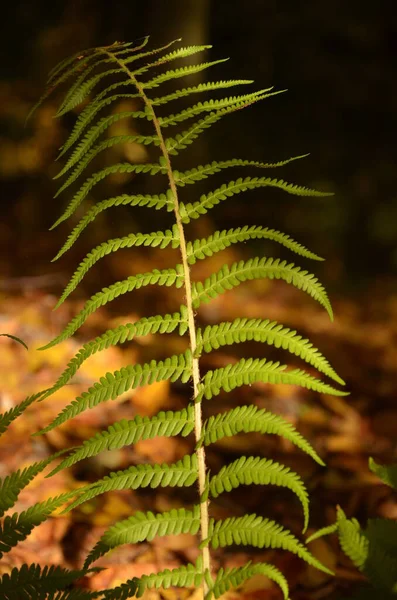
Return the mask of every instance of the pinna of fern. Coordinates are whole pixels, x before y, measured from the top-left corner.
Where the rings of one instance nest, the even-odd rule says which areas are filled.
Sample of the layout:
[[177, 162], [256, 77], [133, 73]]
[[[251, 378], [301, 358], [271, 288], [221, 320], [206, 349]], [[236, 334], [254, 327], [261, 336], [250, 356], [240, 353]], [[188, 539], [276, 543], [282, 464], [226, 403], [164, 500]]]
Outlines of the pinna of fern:
[[[58, 193], [78, 186], [54, 227], [71, 218], [100, 183], [116, 173], [144, 173], [149, 177], [161, 178], [164, 190], [159, 194], [124, 194], [97, 201], [79, 220], [55, 258], [62, 256], [101, 212], [122, 205], [160, 211], [166, 221], [175, 220], [166, 229], [110, 239], [95, 247], [80, 263], [60, 299], [58, 306], [78, 287], [86, 274], [100, 260], [121, 248], [142, 246], [179, 249], [180, 262], [166, 269], [137, 274], [103, 288], [91, 297], [63, 331], [43, 348], [49, 348], [75, 334], [90, 315], [119, 296], [153, 285], [172, 286], [181, 290], [181, 306], [172, 314], [145, 317], [110, 330], [83, 345], [53, 386], [43, 393], [41, 401], [68, 383], [91, 354], [150, 333], [177, 333], [187, 339], [187, 351], [167, 358], [128, 366], [107, 374], [67, 406], [40, 434], [45, 433], [78, 415], [128, 391], [163, 380], [189, 382], [194, 390], [187, 409], [116, 422], [75, 449], [53, 469], [52, 474], [97, 454], [156, 436], [195, 435], [195, 451], [174, 464], [136, 465], [82, 487], [72, 507], [110, 490], [146, 487], [198, 485], [198, 501], [191, 509], [180, 508], [157, 514], [140, 512], [109, 527], [84, 562], [87, 569], [97, 558], [121, 544], [149, 541], [156, 536], [184, 533], [199, 533], [201, 554], [197, 563], [132, 580], [105, 595], [109, 600], [144, 591], [147, 587], [202, 585], [207, 598], [220, 597], [223, 592], [259, 572], [279, 583], [285, 599], [289, 593], [286, 578], [273, 566], [260, 563], [221, 572], [213, 580], [209, 549], [237, 544], [285, 549], [320, 569], [328, 571], [292, 533], [270, 519], [253, 514], [221, 520], [209, 517], [209, 501], [241, 485], [282, 485], [293, 492], [302, 506], [305, 530], [309, 516], [307, 491], [301, 477], [281, 464], [263, 457], [242, 457], [213, 475], [206, 470], [205, 448], [223, 437], [244, 431], [283, 436], [323, 465], [313, 447], [284, 419], [256, 406], [239, 406], [203, 421], [202, 400], [213, 401], [220, 394], [254, 382], [295, 384], [320, 393], [340, 395], [344, 393], [308, 372], [262, 358], [242, 358], [238, 363], [200, 375], [200, 357], [221, 347], [251, 340], [284, 349], [340, 384], [344, 383], [311, 342], [282, 324], [263, 319], [241, 318], [200, 329], [194, 318], [201, 305], [252, 279], [280, 279], [307, 293], [333, 316], [326, 292], [314, 275], [290, 262], [270, 257], [259, 257], [226, 265], [203, 281], [194, 280], [194, 265], [234, 244], [253, 239], [270, 239], [306, 259], [323, 260], [284, 233], [256, 225], [216, 231], [206, 239], [187, 239], [188, 225], [240, 193], [271, 187], [298, 196], [324, 196], [328, 194], [268, 176], [236, 176], [206, 193], [198, 192], [201, 181], [234, 170], [277, 168], [304, 156], [298, 156], [272, 163], [233, 158], [179, 170], [174, 165], [204, 131], [229, 114], [282, 92], [269, 89], [195, 102], [187, 108], [178, 108], [178, 100], [251, 84], [251, 80], [219, 80], [188, 87], [178, 85], [180, 79], [222, 63], [223, 59], [167, 70], [167, 64], [207, 50], [210, 46], [190, 46], [169, 50], [176, 42], [147, 51], [148, 37], [134, 45], [121, 43], [88, 50], [57, 66], [51, 73], [43, 100], [63, 83], [71, 82], [56, 115], [61, 116], [85, 102], [71, 134], [59, 154], [66, 161], [58, 176], [66, 178]], [[151, 162], [143, 164], [121, 162], [87, 173], [99, 155], [117, 145], [138, 142], [153, 150]], [[147, 121], [152, 133], [113, 136], [110, 126], [123, 119]], [[131, 99], [141, 106], [125, 112], [113, 112], [121, 99]], [[161, 94], [163, 83], [172, 81], [178, 89]], [[190, 201], [182, 201], [185, 187]]]

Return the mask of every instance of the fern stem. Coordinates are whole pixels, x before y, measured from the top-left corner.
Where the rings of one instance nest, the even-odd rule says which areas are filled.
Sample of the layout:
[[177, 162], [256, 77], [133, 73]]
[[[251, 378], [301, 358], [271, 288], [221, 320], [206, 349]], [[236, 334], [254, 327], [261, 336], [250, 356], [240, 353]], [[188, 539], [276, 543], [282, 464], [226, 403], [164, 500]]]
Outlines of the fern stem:
[[[195, 356], [197, 344], [192, 292], [192, 286], [185, 234], [179, 208], [178, 192], [171, 164], [171, 160], [165, 142], [160, 123], [150, 100], [147, 96], [142, 86], [125, 64], [112, 54], [103, 50], [105, 54], [115, 60], [133, 82], [146, 105], [152, 111], [153, 122], [159, 142], [159, 146], [165, 160], [170, 189], [174, 199], [174, 212], [180, 240], [180, 249], [184, 275], [187, 313], [191, 352], [193, 357], [192, 364], [192, 373], [194, 400], [199, 396], [200, 373], [199, 366], [199, 358]], [[206, 459], [204, 446], [200, 445], [196, 451], [198, 466], [198, 479], [200, 502], [201, 541], [208, 539], [209, 519], [209, 502], [204, 495], [206, 484]], [[197, 446], [201, 438], [202, 430], [202, 414], [201, 401], [196, 401], [194, 406], [195, 418], [195, 437]], [[209, 545], [201, 549], [203, 562], [203, 573], [211, 574], [211, 563]], [[204, 595], [208, 594], [209, 588], [207, 581], [203, 578], [203, 589]]]

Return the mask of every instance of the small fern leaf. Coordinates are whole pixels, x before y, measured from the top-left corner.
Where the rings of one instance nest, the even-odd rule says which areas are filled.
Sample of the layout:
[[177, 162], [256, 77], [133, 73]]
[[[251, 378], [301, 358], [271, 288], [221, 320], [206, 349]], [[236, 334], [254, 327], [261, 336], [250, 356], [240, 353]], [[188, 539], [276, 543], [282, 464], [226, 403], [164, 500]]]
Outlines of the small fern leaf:
[[283, 574], [275, 566], [265, 563], [257, 563], [253, 564], [250, 560], [245, 566], [228, 569], [221, 568], [218, 573], [215, 581], [205, 600], [211, 600], [213, 596], [217, 599], [219, 598], [232, 587], [235, 588], [239, 586], [245, 581], [256, 575], [263, 575], [277, 584], [282, 591], [284, 600], [289, 600], [289, 591], [288, 584]]
[[338, 529], [338, 523], [336, 522], [329, 526], [324, 527], [318, 530], [306, 539], [306, 543], [309, 543], [318, 539], [322, 537], [337, 533]]
[[[162, 588], [167, 589], [172, 586], [179, 587], [193, 587], [198, 588], [201, 584], [203, 580], [202, 565], [201, 557], [196, 562], [196, 564], [189, 564], [172, 570], [166, 569], [157, 573], [141, 576], [138, 583], [137, 597], [142, 597], [147, 589], [157, 589]], [[104, 600], [110, 600], [106, 596]]]
[[59, 566], [41, 566], [37, 564], [23, 564], [19, 567], [14, 567], [10, 574], [4, 573], [0, 579], [0, 595], [3, 600], [43, 600], [50, 597], [48, 594], [54, 594], [66, 588], [76, 581], [89, 573], [89, 570], [69, 570]]
[[187, 310], [185, 306], [181, 306], [180, 311], [174, 314], [158, 315], [146, 318], [144, 317], [133, 323], [128, 323], [107, 331], [93, 340], [85, 344], [79, 351], [70, 361], [67, 367], [52, 387], [43, 392], [38, 401], [42, 401], [54, 393], [69, 382], [72, 377], [76, 374], [82, 363], [95, 353], [116, 345], [135, 339], [136, 337], [159, 333], [172, 333], [177, 328], [179, 328], [179, 335], [183, 335], [187, 330], [188, 326], [187, 315]]
[[305, 154], [273, 163], [264, 163], [259, 161], [239, 159], [231, 159], [223, 161], [214, 161], [208, 164], [199, 166], [183, 172], [180, 172], [174, 169], [174, 175], [177, 185], [182, 186], [189, 184], [193, 184], [199, 181], [203, 180], [216, 173], [220, 172], [225, 169], [233, 167], [240, 167], [251, 166], [261, 168], [277, 168], [285, 165], [293, 161], [307, 157], [310, 154]]
[[332, 574], [332, 572], [319, 562], [297, 538], [274, 521], [252, 514], [237, 518], [235, 517], [217, 521], [210, 519], [209, 535], [208, 539], [202, 542], [201, 547], [208, 545], [210, 542], [211, 547], [215, 549], [235, 544], [242, 545], [250, 545], [260, 548], [277, 548], [289, 551], [295, 554], [304, 560], [310, 565], [328, 574]]
[[191, 376], [191, 353], [189, 349], [183, 354], [175, 355], [162, 361], [153, 360], [142, 365], [130, 365], [112, 373], [108, 372], [96, 383], [71, 403], [45, 428], [38, 433], [44, 434], [88, 409], [92, 409], [101, 403], [110, 400], [114, 400], [127, 391], [156, 382], [166, 380], [173, 382], [179, 379], [185, 384]]
[[46, 345], [40, 348], [42, 350], [50, 348], [72, 336], [88, 317], [100, 307], [105, 305], [121, 295], [143, 287], [149, 285], [162, 285], [169, 286], [174, 285], [179, 289], [183, 284], [183, 273], [181, 265], [177, 265], [176, 269], [167, 269], [160, 271], [156, 269], [150, 272], [133, 276], [104, 288], [89, 299], [85, 304], [84, 308], [73, 318], [60, 335]]
[[194, 240], [194, 242], [188, 242], [187, 246], [188, 264], [195, 264], [196, 260], [201, 259], [205, 259], [235, 243], [243, 242], [252, 239], [269, 239], [277, 242], [294, 252], [307, 258], [323, 261], [323, 259], [310, 251], [287, 235], [274, 229], [258, 226], [244, 226], [233, 229], [218, 231], [206, 238]]
[[[197, 93], [203, 93], [215, 90], [228, 88], [236, 86], [252, 84], [254, 80], [246, 80], [240, 79], [238, 80], [232, 80], [208, 82], [199, 84], [195, 86], [179, 89], [174, 92], [167, 95], [150, 99], [150, 104], [153, 106], [163, 105], [169, 102]], [[265, 91], [268, 91], [274, 88], [269, 88]]]
[[102, 211], [119, 206], [138, 206], [152, 208], [159, 210], [165, 207], [168, 212], [173, 211], [174, 201], [169, 194], [151, 195], [130, 195], [125, 194], [101, 201], [91, 208], [75, 227], [69, 235], [62, 249], [63, 254], [70, 249], [84, 230]]
[[282, 365], [278, 362], [273, 362], [266, 359], [251, 359], [242, 359], [233, 365], [229, 364], [227, 367], [207, 372], [202, 381], [196, 401], [201, 401], [204, 396], [208, 400], [219, 394], [222, 390], [228, 392], [243, 385], [250, 385], [257, 382], [280, 384], [297, 385], [320, 393], [324, 393], [339, 396], [347, 395], [347, 392], [342, 392], [322, 382], [318, 379], [299, 369], [285, 371], [287, 365]]
[[275, 279], [281, 279], [306, 292], [324, 307], [332, 320], [333, 316], [332, 309], [327, 295], [324, 288], [314, 275], [284, 260], [263, 257], [263, 258], [256, 257], [247, 261], [234, 262], [231, 266], [225, 265], [217, 272], [213, 274], [203, 282], [195, 282], [193, 286], [193, 305], [196, 309], [203, 303], [209, 302], [226, 291], [235, 288], [245, 281], [264, 278]]
[[55, 228], [61, 223], [70, 217], [75, 212], [94, 186], [107, 177], [113, 174], [137, 173], [141, 172], [155, 174], [161, 172], [164, 168], [159, 164], [150, 164], [146, 163], [140, 164], [118, 163], [116, 164], [105, 168], [95, 173], [87, 179], [74, 196], [72, 200], [64, 212], [51, 227], [51, 230]]
[[17, 342], [23, 346], [28, 350], [28, 347], [24, 341], [18, 337], [14, 335], [7, 333], [0, 333], [0, 337], [7, 337]]
[[138, 415], [132, 420], [122, 420], [113, 424], [105, 431], [97, 434], [89, 439], [84, 441], [82, 445], [74, 449], [71, 455], [63, 460], [47, 477], [51, 477], [60, 471], [73, 465], [82, 460], [99, 454], [107, 450], [114, 450], [137, 443], [138, 441], [152, 439], [159, 437], [172, 437], [178, 435], [186, 437], [194, 430], [194, 407], [190, 405], [180, 411], [161, 411], [152, 417], [142, 417]]
[[284, 438], [309, 455], [319, 464], [324, 466], [324, 463], [306, 439], [287, 421], [280, 416], [272, 413], [264, 409], [259, 409], [253, 405], [239, 406], [226, 412], [211, 417], [204, 422], [202, 437], [199, 444], [210, 445], [225, 437], [232, 436], [241, 433], [248, 433], [253, 432], [270, 435], [277, 435]]
[[[177, 229], [175, 225], [173, 231], [169, 230], [153, 232], [148, 234], [133, 234], [120, 238], [111, 239], [97, 246], [91, 251], [86, 256], [79, 265], [56, 305], [55, 309], [59, 307], [72, 292], [73, 292], [89, 270], [94, 266], [96, 262], [105, 256], [114, 252], [120, 249], [129, 248], [136, 246], [157, 247], [163, 249], [172, 244], [173, 249], [179, 247], [179, 238]], [[63, 253], [61, 250], [52, 261], [58, 260]]]
[[175, 136], [175, 138], [166, 138], [166, 147], [168, 152], [173, 155], [177, 155], [180, 151], [185, 149], [189, 145], [193, 143], [204, 130], [210, 127], [223, 117], [231, 113], [249, 106], [268, 97], [276, 95], [285, 91], [284, 89], [266, 94], [259, 95], [249, 101], [239, 103], [213, 112], [201, 119], [197, 121], [187, 130]]
[[200, 527], [200, 508], [197, 504], [192, 510], [176, 509], [158, 514], [137, 512], [132, 516], [111, 526], [103, 535], [97, 544], [89, 554], [84, 564], [84, 568], [88, 568], [91, 563], [105, 554], [111, 549], [123, 544], [134, 544], [144, 541], [151, 541], [155, 536], [177, 535], [184, 533], [196, 534]]
[[198, 470], [197, 457], [194, 453], [192, 456], [188, 455], [175, 463], [169, 465], [165, 463], [152, 465], [150, 464], [143, 464], [130, 467], [126, 470], [113, 472], [109, 475], [89, 485], [79, 488], [79, 497], [65, 509], [62, 514], [66, 513], [80, 505], [98, 496], [110, 491], [119, 490], [134, 490], [140, 488], [150, 487], [154, 489], [158, 487], [188, 487], [194, 484], [198, 476]]
[[7, 431], [11, 423], [21, 415], [32, 403], [36, 401], [42, 396], [44, 392], [39, 393], [35, 394], [28, 397], [23, 401], [10, 409], [4, 413], [0, 414], [0, 436]]
[[288, 468], [273, 460], [257, 457], [247, 457], [243, 456], [235, 461], [225, 466], [215, 475], [211, 477], [208, 488], [209, 493], [214, 499], [224, 492], [228, 492], [241, 485], [274, 485], [286, 487], [296, 494], [302, 505], [304, 514], [304, 527], [303, 531], [307, 530], [309, 515], [309, 503], [307, 491], [300, 477]]
[[291, 330], [274, 321], [258, 319], [237, 318], [232, 322], [223, 322], [216, 325], [208, 326], [204, 330], [198, 329], [197, 334], [197, 341], [196, 352], [199, 357], [203, 351], [208, 352], [216, 350], [225, 345], [230, 345], [253, 340], [287, 350], [304, 360], [343, 386], [345, 382], [339, 377], [322, 354], [313, 345], [309, 340], [297, 334], [296, 330]]
[[165, 82], [183, 77], [200, 72], [218, 64], [225, 62], [230, 59], [220, 59], [214, 61], [192, 65], [173, 70], [167, 71], [157, 76], [146, 82], [141, 83], [143, 89], [146, 90], [152, 89], [159, 86], [160, 84]]
[[199, 201], [192, 204], [181, 204], [180, 209], [183, 222], [187, 223], [192, 219], [196, 219], [205, 214], [211, 209], [222, 201], [227, 200], [228, 198], [245, 191], [265, 187], [273, 187], [278, 188], [292, 195], [316, 197], [322, 197], [332, 195], [331, 193], [323, 192], [294, 184], [273, 178], [267, 177], [245, 177], [224, 184], [215, 190], [201, 196]]
[[386, 466], [376, 463], [373, 458], [369, 458], [369, 469], [382, 480], [382, 482], [396, 490], [397, 490], [397, 465], [390, 465]]

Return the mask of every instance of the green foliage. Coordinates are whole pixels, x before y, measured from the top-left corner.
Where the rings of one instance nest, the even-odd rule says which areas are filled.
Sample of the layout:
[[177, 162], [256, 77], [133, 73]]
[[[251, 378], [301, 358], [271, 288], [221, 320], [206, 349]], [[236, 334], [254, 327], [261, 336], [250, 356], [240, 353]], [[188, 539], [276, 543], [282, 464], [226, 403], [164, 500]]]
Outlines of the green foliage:
[[[205, 448], [225, 436], [253, 432], [283, 436], [320, 464], [324, 464], [310, 444], [285, 419], [255, 406], [240, 406], [202, 421], [202, 399], [214, 400], [218, 394], [257, 382], [294, 384], [316, 392], [339, 395], [345, 394], [307, 372], [264, 359], [243, 358], [235, 364], [200, 375], [200, 360], [203, 352], [211, 352], [226, 344], [238, 344], [249, 340], [272, 345], [298, 357], [339, 384], [343, 382], [319, 351], [297, 332], [269, 320], [240, 318], [201, 329], [196, 324], [196, 312], [201, 305], [252, 279], [280, 279], [308, 293], [333, 317], [326, 291], [313, 274], [289, 262], [271, 257], [259, 257], [226, 265], [203, 281], [192, 280], [194, 265], [234, 244], [253, 239], [271, 239], [306, 259], [323, 260], [284, 233], [257, 225], [213, 232], [208, 238], [186, 240], [186, 225], [236, 195], [251, 190], [272, 187], [297, 196], [325, 196], [329, 194], [271, 177], [244, 176], [226, 182], [204, 195], [196, 189], [203, 180], [229, 169], [270, 169], [280, 167], [304, 155], [270, 163], [236, 158], [195, 165], [182, 172], [175, 169], [174, 158], [187, 150], [204, 131], [229, 114], [280, 93], [271, 88], [197, 102], [188, 107], [168, 109], [168, 105], [186, 97], [253, 83], [249, 80], [214, 81], [191, 87], [177, 86], [180, 79], [222, 63], [224, 59], [162, 70], [163, 65], [206, 50], [209, 46], [188, 46], [165, 53], [175, 42], [147, 51], [148, 37], [138, 45], [119, 43], [84, 51], [57, 66], [49, 75], [48, 88], [40, 102], [67, 80], [70, 84], [57, 112], [58, 117], [86, 103], [59, 155], [66, 161], [57, 176], [66, 178], [57, 195], [75, 185], [77, 189], [53, 228], [80, 212], [98, 184], [115, 174], [143, 173], [158, 180], [164, 191], [157, 194], [124, 194], [100, 200], [81, 216], [54, 260], [61, 258], [101, 212], [121, 206], [139, 206], [174, 216], [174, 224], [163, 231], [140, 232], [102, 242], [83, 258], [61, 296], [57, 307], [70, 295], [99, 260], [123, 247], [144, 246], [179, 249], [181, 263], [165, 269], [135, 274], [95, 293], [62, 332], [42, 349], [49, 348], [71, 337], [96, 310], [123, 295], [149, 285], [173, 286], [183, 292], [184, 304], [173, 314], [157, 315], [122, 325], [83, 345], [53, 386], [42, 393], [39, 400], [46, 399], [70, 381], [87, 358], [104, 349], [153, 333], [177, 333], [187, 339], [188, 350], [181, 354], [143, 364], [129, 365], [102, 378], [68, 405], [40, 434], [47, 432], [91, 408], [144, 385], [166, 380], [193, 384], [192, 402], [183, 410], [119, 421], [73, 450], [48, 476], [102, 452], [158, 436], [190, 435], [194, 430], [196, 449], [173, 464], [139, 465], [115, 472], [74, 492], [74, 501], [64, 510], [69, 510], [101, 494], [117, 489], [165, 486], [192, 486], [198, 479], [199, 503], [190, 509], [180, 508], [157, 514], [138, 512], [108, 528], [85, 560], [85, 568], [112, 549], [122, 544], [149, 541], [156, 536], [200, 533], [202, 553], [196, 564], [131, 580], [112, 590], [102, 591], [105, 600], [123, 600], [134, 594], [141, 596], [146, 588], [200, 585], [209, 600], [257, 573], [266, 575], [280, 586], [286, 599], [289, 593], [286, 578], [274, 566], [260, 563], [219, 572], [217, 579], [212, 578], [209, 549], [234, 544], [283, 549], [296, 554], [309, 564], [328, 572], [293, 534], [267, 518], [253, 514], [216, 521], [208, 516], [208, 500], [241, 485], [278, 485], [290, 489], [302, 503], [305, 529], [309, 519], [308, 494], [299, 476], [281, 464], [263, 457], [241, 457], [214, 474], [206, 473]], [[110, 148], [132, 142], [150, 146], [153, 156], [151, 163], [137, 164], [122, 162], [91, 169], [97, 159]], [[4, 549], [18, 540], [30, 523], [40, 522], [48, 514], [72, 498], [69, 493], [31, 508], [29, 515], [12, 517], [13, 536], [4, 534]], [[113, 136], [110, 127], [119, 120], [146, 121], [144, 134]], [[134, 99], [133, 110], [120, 112], [114, 110], [121, 99]], [[178, 89], [161, 95], [161, 85], [173, 81]], [[178, 197], [188, 185], [191, 202], [185, 203]], [[19, 473], [12, 493], [17, 494], [17, 480], [30, 478], [30, 471]]]

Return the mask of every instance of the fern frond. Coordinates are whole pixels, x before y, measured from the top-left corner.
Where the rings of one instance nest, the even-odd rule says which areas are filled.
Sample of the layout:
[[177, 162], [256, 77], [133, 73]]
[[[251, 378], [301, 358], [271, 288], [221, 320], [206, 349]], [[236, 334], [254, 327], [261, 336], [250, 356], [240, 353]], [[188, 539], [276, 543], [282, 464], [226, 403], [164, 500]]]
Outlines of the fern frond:
[[116, 206], [138, 206], [152, 208], [159, 210], [165, 207], [168, 212], [173, 211], [174, 200], [169, 193], [157, 195], [129, 195], [125, 194], [101, 201], [91, 208], [75, 227], [69, 235], [62, 249], [63, 253], [69, 250], [87, 226], [103, 211]]
[[231, 290], [247, 280], [266, 278], [273, 279], [282, 279], [307, 293], [320, 303], [326, 310], [332, 321], [333, 317], [332, 309], [327, 295], [323, 287], [315, 276], [284, 260], [263, 257], [263, 258], [256, 257], [247, 261], [242, 260], [231, 265], [224, 265], [218, 272], [213, 274], [203, 282], [194, 282], [193, 287], [193, 306], [197, 308], [203, 303], [209, 302], [227, 290]]
[[42, 350], [50, 348], [72, 336], [75, 332], [85, 321], [88, 317], [100, 307], [105, 305], [120, 296], [124, 294], [148, 285], [162, 285], [169, 286], [174, 285], [179, 289], [183, 284], [183, 271], [181, 265], [177, 265], [175, 269], [165, 269], [160, 271], [156, 269], [150, 272], [129, 277], [106, 288], [104, 288], [89, 299], [85, 304], [84, 308], [73, 318], [60, 335], [46, 345], [40, 348]]
[[109, 475], [89, 485], [79, 488], [79, 497], [63, 511], [63, 514], [92, 499], [107, 492], [117, 490], [133, 490], [148, 487], [154, 488], [161, 487], [189, 487], [197, 480], [198, 472], [197, 456], [195, 455], [187, 455], [182, 459], [172, 464], [142, 464], [130, 467], [126, 470], [113, 472]]
[[264, 434], [278, 435], [289, 441], [313, 458], [319, 464], [324, 466], [324, 463], [306, 439], [288, 422], [280, 416], [272, 413], [264, 409], [259, 409], [253, 405], [239, 406], [226, 412], [212, 416], [204, 422], [200, 444], [209, 445], [223, 438], [235, 435], [239, 433], [247, 433], [254, 432]]
[[327, 526], [326, 526], [318, 530], [306, 539], [306, 543], [309, 543], [318, 539], [322, 537], [330, 535], [337, 532], [338, 530], [338, 523], [336, 522], [331, 525]]
[[116, 345], [129, 341], [137, 337], [158, 333], [162, 334], [167, 333], [172, 333], [179, 326], [179, 335], [183, 335], [186, 331], [188, 326], [187, 321], [186, 306], [181, 306], [179, 313], [160, 315], [146, 318], [144, 317], [133, 323], [128, 323], [107, 331], [93, 340], [85, 344], [79, 351], [70, 361], [67, 367], [53, 386], [44, 392], [38, 401], [42, 401], [62, 387], [75, 375], [82, 363], [95, 353]]
[[212, 548], [216, 549], [234, 544], [243, 545], [250, 545], [260, 548], [277, 548], [289, 551], [295, 554], [304, 560], [309, 564], [326, 573], [331, 574], [333, 573], [319, 562], [297, 538], [274, 521], [252, 514], [241, 517], [234, 517], [216, 521], [210, 518], [209, 535], [208, 539], [202, 542], [201, 547], [210, 544]]
[[122, 174], [129, 173], [147, 173], [154, 174], [159, 173], [164, 169], [160, 164], [138, 163], [134, 164], [128, 163], [117, 163], [117, 164], [104, 168], [90, 176], [84, 183], [76, 193], [65, 211], [51, 227], [51, 230], [55, 228], [61, 223], [70, 217], [76, 210], [89, 193], [93, 187], [105, 178], [116, 173]]
[[[99, 260], [105, 256], [123, 248], [130, 248], [134, 246], [158, 247], [163, 249], [172, 244], [172, 248], [177, 248], [179, 244], [178, 230], [175, 225], [172, 230], [158, 231], [147, 234], [130, 234], [121, 238], [114, 238], [102, 243], [89, 252], [79, 265], [56, 305], [55, 309], [59, 307], [70, 294], [74, 291], [85, 275], [95, 264]], [[57, 260], [63, 254], [62, 249], [56, 256], [53, 261]]]
[[220, 393], [222, 390], [229, 392], [237, 387], [244, 385], [250, 385], [257, 382], [296, 385], [318, 392], [339, 396], [347, 395], [347, 393], [338, 390], [322, 382], [318, 379], [299, 369], [290, 370], [286, 372], [287, 365], [282, 365], [278, 362], [273, 362], [266, 359], [251, 359], [242, 359], [235, 364], [212, 371], [208, 371], [202, 380], [199, 393], [196, 400], [201, 401], [203, 397], [209, 400]]
[[206, 238], [198, 239], [187, 243], [187, 252], [189, 264], [195, 264], [196, 260], [203, 259], [223, 250], [232, 244], [245, 241], [251, 239], [269, 239], [277, 242], [294, 252], [307, 258], [323, 261], [323, 259], [310, 251], [287, 235], [274, 229], [258, 226], [244, 226], [233, 229], [218, 231]]
[[193, 184], [225, 169], [233, 167], [239, 167], [252, 166], [260, 168], [277, 168], [285, 165], [293, 161], [307, 157], [310, 154], [305, 154], [273, 163], [264, 163], [259, 161], [239, 159], [231, 159], [223, 161], [214, 161], [208, 164], [199, 166], [183, 172], [180, 172], [174, 169], [174, 177], [177, 185], [182, 186], [189, 184]]
[[236, 111], [244, 108], [264, 99], [278, 94], [283, 92], [286, 90], [280, 90], [275, 92], [259, 95], [249, 101], [234, 104], [234, 105], [212, 112], [205, 117], [197, 121], [187, 130], [175, 136], [175, 138], [166, 138], [166, 148], [170, 155], [177, 155], [180, 151], [185, 149], [189, 145], [193, 143], [204, 130], [210, 127], [224, 116]]
[[371, 456], [369, 459], [369, 469], [380, 478], [382, 482], [396, 490], [397, 490], [397, 465], [392, 465], [384, 466], [386, 465], [377, 464]]
[[245, 191], [262, 187], [275, 187], [281, 189], [289, 194], [301, 196], [322, 197], [332, 195], [331, 193], [324, 192], [320, 192], [316, 190], [269, 177], [248, 177], [239, 179], [224, 184], [212, 192], [202, 195], [196, 203], [180, 204], [181, 215], [184, 223], [188, 223], [192, 219], [196, 219], [205, 214], [216, 205], [230, 197]]
[[224, 491], [228, 492], [242, 485], [249, 485], [253, 484], [262, 485], [274, 485], [286, 487], [296, 494], [302, 505], [304, 514], [304, 532], [307, 528], [309, 516], [309, 501], [307, 491], [301, 479], [297, 474], [278, 462], [269, 459], [251, 456], [247, 457], [243, 456], [235, 461], [225, 466], [215, 475], [210, 478], [208, 489], [209, 494], [214, 498], [218, 497]]
[[211, 112], [225, 108], [238, 106], [242, 103], [248, 102], [254, 99], [258, 96], [262, 96], [267, 91], [263, 89], [243, 95], [222, 98], [220, 99], [212, 99], [204, 102], [200, 102], [175, 114], [170, 114], [163, 117], [159, 117], [159, 122], [162, 128], [163, 128], [178, 124], [188, 119], [206, 112]]
[[183, 354], [175, 355], [162, 361], [153, 360], [148, 363], [126, 366], [112, 373], [108, 372], [86, 392], [72, 402], [45, 428], [38, 433], [44, 434], [88, 409], [92, 409], [101, 403], [110, 400], [114, 400], [126, 391], [135, 389], [138, 387], [160, 381], [167, 380], [174, 382], [179, 379], [185, 384], [191, 376], [191, 353], [189, 349]]
[[63, 460], [47, 477], [51, 477], [58, 472], [75, 464], [83, 459], [97, 455], [107, 450], [113, 450], [134, 444], [138, 441], [162, 437], [172, 437], [178, 435], [186, 437], [194, 430], [194, 409], [192, 405], [188, 405], [188, 407], [179, 411], [161, 411], [152, 417], [142, 417], [138, 415], [132, 420], [122, 420], [109, 426], [107, 430], [97, 434], [89, 439], [84, 441], [82, 445], [74, 449], [71, 455]]
[[23, 401], [10, 409], [4, 413], [0, 414], [0, 436], [6, 432], [11, 423], [21, 415], [31, 404], [37, 400], [42, 396], [44, 392], [39, 392], [39, 393], [32, 395], [28, 397]]
[[[167, 95], [150, 99], [150, 104], [153, 106], [159, 106], [192, 94], [199, 93], [203, 93], [215, 90], [228, 88], [236, 86], [252, 84], [255, 81], [251, 80], [238, 79], [240, 80], [232, 80], [208, 82], [199, 84], [195, 86], [179, 89], [174, 92]], [[269, 91], [274, 88], [269, 88], [265, 91]]]
[[208, 352], [216, 350], [225, 345], [231, 345], [235, 343], [242, 343], [253, 340], [287, 350], [304, 360], [343, 386], [345, 382], [339, 377], [322, 354], [313, 345], [309, 340], [299, 335], [294, 331], [274, 321], [258, 319], [237, 318], [232, 322], [224, 322], [216, 325], [208, 326], [203, 330], [199, 328], [197, 332], [197, 341], [196, 352], [199, 356], [203, 351]]
[[105, 554], [111, 549], [123, 544], [134, 544], [145, 540], [150, 541], [156, 536], [177, 535], [183, 533], [190, 533], [194, 535], [198, 532], [200, 525], [200, 508], [197, 504], [192, 510], [180, 509], [172, 509], [171, 511], [155, 514], [150, 511], [146, 513], [141, 512], [137, 512], [132, 516], [111, 526], [103, 535], [99, 541], [89, 554], [83, 567], [86, 568], [93, 562]]
[[205, 600], [211, 600], [213, 595], [217, 599], [219, 598], [232, 587], [235, 588], [242, 584], [245, 581], [258, 574], [265, 576], [276, 583], [282, 591], [284, 600], [289, 600], [289, 590], [287, 581], [283, 574], [274, 566], [266, 563], [257, 563], [253, 564], [250, 560], [247, 564], [242, 567], [237, 567], [230, 569], [225, 569], [221, 568], [218, 573], [212, 588], [207, 595]]
[[159, 86], [160, 84], [171, 80], [176, 79], [200, 72], [218, 64], [220, 64], [230, 59], [227, 58], [225, 59], [219, 59], [214, 61], [202, 63], [195, 65], [191, 65], [177, 69], [167, 71], [155, 77], [148, 81], [141, 83], [143, 89], [146, 90], [152, 89]]
[[20, 567], [14, 567], [10, 574], [6, 573], [1, 576], [0, 581], [0, 595], [3, 600], [42, 600], [49, 598], [48, 594], [54, 594], [66, 588], [79, 579], [88, 574], [91, 570], [75, 570], [71, 571], [60, 566], [41, 566], [37, 564], [24, 564]]

